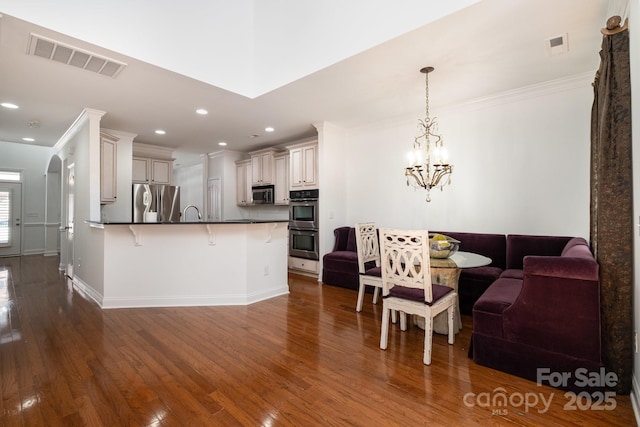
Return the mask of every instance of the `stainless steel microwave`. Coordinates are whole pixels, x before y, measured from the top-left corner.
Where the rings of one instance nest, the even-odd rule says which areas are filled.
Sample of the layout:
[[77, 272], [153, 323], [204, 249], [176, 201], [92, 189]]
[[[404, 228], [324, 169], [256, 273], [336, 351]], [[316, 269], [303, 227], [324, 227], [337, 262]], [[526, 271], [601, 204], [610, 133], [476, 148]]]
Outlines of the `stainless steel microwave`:
[[252, 186], [252, 199], [254, 204], [274, 204], [274, 185], [266, 185], [262, 186]]

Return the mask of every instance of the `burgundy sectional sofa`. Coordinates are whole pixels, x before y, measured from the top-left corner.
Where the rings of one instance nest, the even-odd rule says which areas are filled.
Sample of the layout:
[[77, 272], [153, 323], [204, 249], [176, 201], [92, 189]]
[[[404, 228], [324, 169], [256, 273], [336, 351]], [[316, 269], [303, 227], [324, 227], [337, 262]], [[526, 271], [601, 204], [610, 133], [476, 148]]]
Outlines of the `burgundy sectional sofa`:
[[[535, 381], [542, 379], [542, 383], [568, 390], [594, 390], [602, 387], [593, 388], [580, 379], [592, 373], [600, 373], [603, 366], [601, 356], [599, 277], [599, 268], [586, 241], [580, 238], [509, 235], [507, 239], [507, 266], [500, 276], [484, 293], [473, 306], [473, 328], [470, 355], [476, 363]], [[566, 381], [554, 384], [546, 378], [559, 373], [566, 376]]]

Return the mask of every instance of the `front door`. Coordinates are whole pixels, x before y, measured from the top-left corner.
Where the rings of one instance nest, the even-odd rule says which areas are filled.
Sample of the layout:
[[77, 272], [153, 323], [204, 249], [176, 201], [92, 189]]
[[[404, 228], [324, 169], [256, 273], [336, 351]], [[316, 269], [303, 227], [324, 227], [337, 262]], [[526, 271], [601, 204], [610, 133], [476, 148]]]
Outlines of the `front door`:
[[21, 252], [21, 183], [10, 183], [0, 182], [0, 256], [19, 256]]

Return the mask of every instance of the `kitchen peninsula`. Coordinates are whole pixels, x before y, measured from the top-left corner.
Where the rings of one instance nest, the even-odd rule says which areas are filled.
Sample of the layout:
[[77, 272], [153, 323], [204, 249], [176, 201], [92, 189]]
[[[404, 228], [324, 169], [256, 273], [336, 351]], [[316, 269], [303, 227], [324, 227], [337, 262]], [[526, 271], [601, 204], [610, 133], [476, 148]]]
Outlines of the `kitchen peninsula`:
[[[287, 220], [234, 220], [221, 222], [151, 223], [98, 222], [86, 221], [94, 248], [103, 252], [84, 256], [103, 258], [102, 271], [92, 271], [74, 277], [73, 284], [90, 296], [103, 308], [189, 306], [226, 305], [245, 305], [288, 293], [287, 270]], [[77, 254], [80, 266], [83, 254]]]

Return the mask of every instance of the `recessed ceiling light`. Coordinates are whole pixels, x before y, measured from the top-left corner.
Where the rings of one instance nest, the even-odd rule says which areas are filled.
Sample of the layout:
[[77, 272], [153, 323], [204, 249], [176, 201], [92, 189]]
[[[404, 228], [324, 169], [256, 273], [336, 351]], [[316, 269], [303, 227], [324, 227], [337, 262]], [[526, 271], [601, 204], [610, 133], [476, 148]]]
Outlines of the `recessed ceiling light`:
[[200, 108], [196, 110], [196, 113], [200, 115], [207, 115], [208, 113], [208, 111], [207, 110], [203, 108]]
[[3, 107], [10, 109], [15, 109], [19, 108], [18, 105], [12, 103], [6, 102], [4, 102], [0, 104]]
[[267, 132], [273, 132], [275, 129], [274, 128], [269, 126], [270, 127], [266, 127], [265, 130]]
[[221, 141], [217, 143], [219, 144], [217, 145], [222, 146], [227, 146], [227, 142]]
[[155, 129], [155, 133], [159, 135], [165, 135], [166, 133], [165, 131], [161, 129], [157, 129], [156, 131]]
[[33, 142], [36, 140], [33, 138], [27, 137], [23, 137], [22, 140], [26, 142]]

